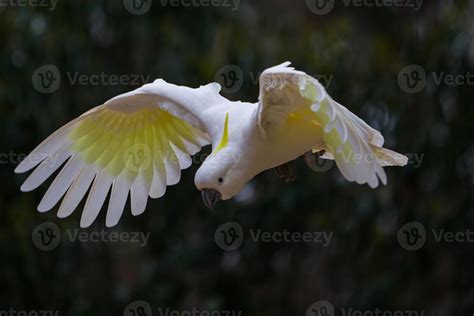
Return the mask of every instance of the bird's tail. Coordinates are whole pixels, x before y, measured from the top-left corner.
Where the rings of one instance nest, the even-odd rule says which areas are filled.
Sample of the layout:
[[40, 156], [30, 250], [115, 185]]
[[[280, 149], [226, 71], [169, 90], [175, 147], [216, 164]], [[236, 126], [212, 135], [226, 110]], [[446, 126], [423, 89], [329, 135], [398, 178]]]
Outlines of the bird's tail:
[[367, 183], [370, 187], [374, 188], [379, 185], [379, 180], [385, 185], [387, 182], [386, 174], [382, 167], [389, 166], [402, 166], [406, 165], [408, 158], [403, 155], [383, 147], [384, 139], [380, 132], [374, 129], [342, 105], [327, 97], [324, 101], [320, 103], [319, 108], [313, 109], [319, 117], [318, 120], [327, 123], [324, 127], [323, 138], [324, 144], [313, 151], [325, 150], [325, 152], [322, 158], [329, 159], [334, 159], [340, 171], [347, 180], [363, 184]]

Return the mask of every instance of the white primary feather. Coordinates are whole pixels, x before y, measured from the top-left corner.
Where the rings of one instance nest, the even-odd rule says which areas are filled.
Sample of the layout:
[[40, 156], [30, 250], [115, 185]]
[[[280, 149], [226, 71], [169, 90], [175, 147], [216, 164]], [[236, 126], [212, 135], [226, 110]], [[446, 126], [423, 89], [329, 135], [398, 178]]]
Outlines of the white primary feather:
[[152, 184], [150, 189], [149, 196], [152, 198], [159, 198], [163, 196], [165, 194], [166, 190], [167, 183], [166, 182], [167, 179], [166, 172], [164, 165], [161, 161], [159, 163], [155, 160], [153, 164], [153, 177]]
[[38, 211], [43, 212], [49, 211], [51, 209], [56, 205], [63, 196], [80, 173], [85, 165], [77, 156], [70, 157], [70, 159], [55, 179], [44, 196], [40, 203], [38, 207]]
[[164, 159], [164, 163], [166, 171], [167, 185], [170, 186], [176, 185], [179, 181], [181, 176], [179, 163], [178, 162], [176, 157], [174, 157], [170, 154], [168, 154]]
[[170, 142], [170, 146], [171, 146], [175, 154], [178, 161], [179, 165], [181, 169], [185, 169], [189, 168], [192, 164], [192, 160], [189, 154], [186, 153], [179, 149], [177, 146]]
[[22, 192], [27, 192], [31, 191], [35, 189], [40, 185], [60, 167], [71, 155], [71, 153], [69, 149], [69, 145], [65, 144], [56, 152], [52, 154], [49, 154], [47, 158], [41, 162], [41, 163], [26, 180], [21, 187]]
[[131, 186], [125, 175], [122, 174], [113, 181], [112, 188], [111, 196], [109, 202], [106, 218], [106, 226], [111, 227], [115, 226], [119, 221], [123, 213], [127, 200], [129, 191]]
[[131, 188], [131, 209], [132, 215], [136, 216], [141, 214], [145, 211], [147, 203], [150, 187], [145, 179], [143, 174], [141, 172], [135, 180]]
[[84, 227], [88, 227], [94, 222], [98, 215], [106, 198], [113, 180], [113, 178], [104, 171], [100, 171], [95, 179], [84, 208], [81, 219], [80, 226], [84, 228]]
[[96, 175], [97, 171], [92, 168], [84, 168], [72, 184], [62, 202], [57, 215], [59, 218], [63, 218], [67, 217], [72, 214], [79, 204], [85, 195], [87, 191], [91, 185]]

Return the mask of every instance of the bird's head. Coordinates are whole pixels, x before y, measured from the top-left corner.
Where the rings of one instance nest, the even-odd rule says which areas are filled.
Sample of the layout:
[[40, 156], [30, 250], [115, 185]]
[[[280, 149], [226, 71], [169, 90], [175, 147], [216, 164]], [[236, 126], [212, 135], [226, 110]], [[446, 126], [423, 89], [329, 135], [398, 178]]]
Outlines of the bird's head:
[[197, 172], [195, 178], [195, 185], [202, 193], [203, 200], [207, 207], [212, 210], [215, 204], [221, 200], [228, 200], [240, 192], [249, 179], [243, 171], [240, 162], [241, 157], [237, 151], [230, 147], [226, 147], [216, 152], [213, 152], [203, 163]]

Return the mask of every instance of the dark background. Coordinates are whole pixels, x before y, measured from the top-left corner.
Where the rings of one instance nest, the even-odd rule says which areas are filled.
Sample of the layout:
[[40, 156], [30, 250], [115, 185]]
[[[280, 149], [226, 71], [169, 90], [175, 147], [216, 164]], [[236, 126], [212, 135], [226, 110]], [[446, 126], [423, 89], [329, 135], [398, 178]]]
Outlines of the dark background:
[[[462, 233], [474, 228], [474, 203], [473, 82], [464, 84], [438, 83], [434, 78], [442, 74], [467, 76], [474, 66], [474, 3], [470, 1], [426, 1], [418, 12], [410, 7], [359, 7], [338, 2], [330, 14], [314, 14], [305, 1], [242, 1], [236, 11], [226, 7], [166, 6], [156, 0], [149, 11], [138, 16], [127, 11], [122, 1], [59, 1], [54, 10], [31, 5], [23, 7], [9, 3], [0, 7], [0, 131], [2, 144], [0, 215], [0, 316], [7, 311], [58, 310], [60, 315], [122, 315], [126, 306], [137, 299], [147, 301], [157, 316], [160, 308], [176, 310], [241, 311], [243, 315], [306, 315], [307, 308], [316, 301], [329, 300], [339, 316], [343, 309], [399, 311], [422, 310], [427, 315], [472, 315], [474, 311], [474, 243], [435, 241], [431, 229]], [[271, 169], [257, 177], [239, 198], [219, 205], [214, 213], [205, 208], [192, 182], [198, 163], [182, 173], [182, 181], [159, 200], [150, 200], [145, 214], [134, 218], [128, 210], [117, 227], [106, 231], [131, 232], [150, 232], [150, 239], [144, 248], [132, 243], [62, 241], [54, 251], [39, 250], [31, 240], [34, 228], [45, 221], [58, 224], [63, 235], [79, 226], [80, 210], [64, 221], [56, 218], [55, 211], [39, 215], [35, 209], [48, 186], [44, 185], [32, 193], [21, 193], [19, 187], [26, 176], [12, 173], [20, 159], [48, 135], [74, 117], [120, 93], [133, 89], [138, 85], [71, 83], [67, 74], [139, 74], [193, 87], [213, 81], [223, 66], [236, 65], [241, 71], [242, 89], [225, 95], [234, 100], [255, 101], [259, 93], [254, 77], [268, 67], [288, 60], [308, 74], [333, 76], [327, 91], [335, 98], [384, 134], [387, 147], [422, 158], [421, 164], [413, 161], [405, 168], [387, 168], [389, 184], [375, 190], [344, 181], [335, 166], [326, 172], [312, 172], [301, 159], [293, 163], [297, 178], [293, 184], [282, 183]], [[286, 229], [294, 232], [333, 231], [333, 239], [327, 248], [318, 244], [253, 242], [247, 232], [259, 229], [275, 233]], [[243, 244], [237, 251], [223, 251], [215, 242], [214, 233], [220, 225], [230, 221], [239, 222], [245, 233]], [[61, 85], [52, 93], [41, 93], [31, 84], [34, 71], [44, 64], [56, 65], [61, 74]], [[426, 243], [417, 251], [406, 250], [397, 239], [399, 228], [415, 220], [426, 227]], [[401, 70], [414, 63], [426, 70], [426, 86], [418, 93], [407, 93], [397, 81]], [[87, 232], [105, 230], [104, 213]]]

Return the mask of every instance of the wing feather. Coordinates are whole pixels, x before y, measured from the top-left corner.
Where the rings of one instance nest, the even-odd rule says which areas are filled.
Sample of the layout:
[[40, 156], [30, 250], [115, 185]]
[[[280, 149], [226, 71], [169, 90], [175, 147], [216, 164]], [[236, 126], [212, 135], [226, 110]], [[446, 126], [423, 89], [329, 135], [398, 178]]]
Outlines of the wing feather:
[[[315, 79], [302, 72], [290, 67], [288, 62], [284, 64], [265, 70], [260, 78], [259, 115], [259, 124], [264, 131], [269, 133], [283, 125], [289, 116], [299, 116], [303, 119], [315, 121], [322, 126], [322, 135], [314, 135], [315, 139], [322, 138], [324, 144], [316, 143], [314, 149], [323, 149], [329, 151], [323, 157], [327, 159], [334, 159], [343, 176], [348, 180], [362, 184], [366, 183], [373, 188], [378, 186], [380, 182], [386, 185], [387, 181], [386, 173], [382, 167], [388, 165], [402, 165], [406, 163], [405, 156], [393, 152], [383, 151], [384, 139], [380, 132], [374, 129], [342, 105], [333, 100], [327, 93], [322, 85]], [[308, 109], [312, 114], [308, 116]]]
[[103, 170], [99, 172], [99, 173], [95, 179], [92, 187], [87, 199], [81, 218], [80, 226], [84, 228], [89, 226], [95, 221], [106, 198], [113, 180], [114, 179]]
[[147, 203], [150, 188], [150, 184], [145, 178], [144, 174], [140, 173], [137, 177], [134, 182], [131, 188], [131, 209], [132, 215], [136, 216], [141, 215], [145, 211]]
[[88, 168], [84, 168], [74, 182], [67, 192], [62, 202], [57, 215], [60, 218], [64, 218], [70, 216], [77, 207], [85, 195], [92, 183], [97, 173], [94, 167], [90, 167]]
[[58, 151], [50, 155], [44, 160], [41, 163], [26, 180], [21, 187], [21, 191], [26, 192], [31, 191], [35, 189], [40, 185], [60, 167], [71, 155], [70, 151], [68, 149], [68, 145], [63, 145]]
[[165, 194], [167, 185], [173, 185], [179, 182], [182, 170], [188, 168], [192, 163], [191, 156], [210, 143], [211, 138], [206, 129], [200, 111], [196, 112], [198, 101], [202, 100], [202, 107], [219, 100], [217, 85], [210, 85], [196, 89], [174, 86], [158, 80], [154, 83], [117, 97], [95, 108], [67, 124], [54, 133], [39, 145], [14, 171], [21, 173], [36, 168], [21, 186], [22, 191], [31, 191], [40, 185], [60, 167], [65, 164], [52, 183], [38, 206], [38, 210], [42, 212], [50, 210], [63, 198], [58, 211], [58, 217], [66, 217], [72, 214], [89, 190], [80, 222], [81, 227], [88, 227], [96, 220], [108, 194], [111, 190], [106, 217], [106, 226], [113, 226], [117, 224], [123, 213], [129, 193], [132, 215], [142, 214], [146, 208], [148, 197], [159, 198]]
[[159, 198], [163, 196], [166, 192], [167, 180], [166, 169], [164, 163], [163, 151], [162, 153], [161, 148], [160, 138], [156, 128], [152, 126], [154, 150], [152, 155], [153, 175], [152, 184], [150, 190], [149, 196], [152, 198]]
[[73, 182], [78, 176], [84, 167], [84, 163], [76, 156], [73, 156], [67, 163], [57, 176], [45, 194], [38, 207], [38, 212], [44, 212], [48, 211], [54, 207], [64, 195], [69, 188]]
[[106, 218], [106, 226], [111, 227], [115, 226], [119, 221], [123, 213], [127, 200], [131, 185], [124, 175], [118, 177], [113, 181], [112, 188], [111, 196], [109, 202]]

